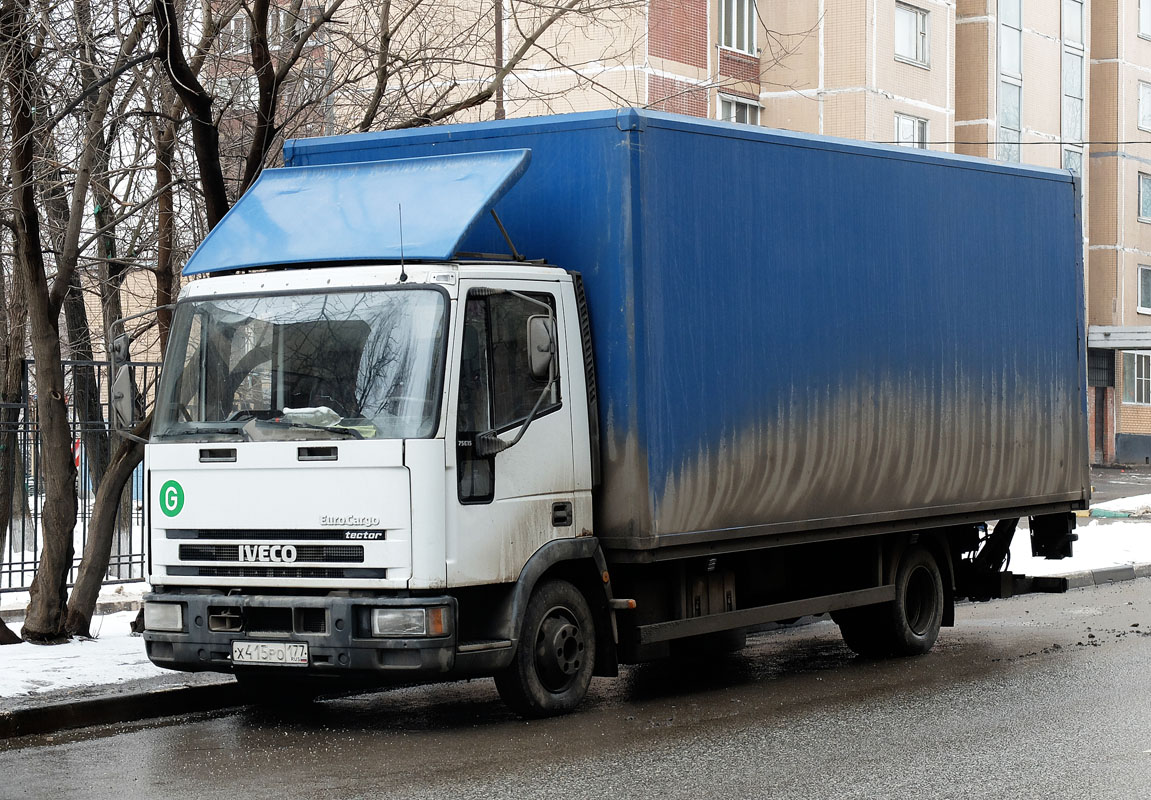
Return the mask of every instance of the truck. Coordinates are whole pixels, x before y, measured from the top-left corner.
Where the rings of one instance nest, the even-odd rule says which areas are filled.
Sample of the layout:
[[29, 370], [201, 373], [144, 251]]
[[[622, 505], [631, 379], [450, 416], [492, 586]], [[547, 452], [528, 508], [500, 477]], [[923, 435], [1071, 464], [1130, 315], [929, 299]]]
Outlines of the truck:
[[558, 715], [578, 706], [593, 676], [615, 676], [621, 664], [740, 647], [749, 631], [829, 613], [851, 649], [868, 658], [928, 653], [960, 600], [1006, 596], [1020, 587], [1006, 549], [1023, 518], [1036, 556], [1070, 557], [1077, 511], [1088, 505], [1081, 188], [1071, 172], [629, 109], [288, 141], [282, 168], [268, 168], [191, 255], [174, 315], [145, 455], [150, 593], [145, 596], [143, 640], [152, 663], [177, 670], [217, 670], [285, 701], [313, 691], [493, 675], [500, 696], [522, 716]]

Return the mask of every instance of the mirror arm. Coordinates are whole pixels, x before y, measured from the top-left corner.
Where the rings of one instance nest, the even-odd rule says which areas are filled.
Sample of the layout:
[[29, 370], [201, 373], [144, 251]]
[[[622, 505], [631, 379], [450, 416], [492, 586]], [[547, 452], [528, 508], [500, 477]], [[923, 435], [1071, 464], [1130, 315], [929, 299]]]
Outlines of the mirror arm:
[[541, 391], [535, 404], [514, 438], [510, 441], [500, 440], [494, 428], [475, 435], [475, 446], [477, 455], [484, 457], [495, 455], [512, 447], [520, 441], [530, 425], [536, 418], [545, 397], [556, 382], [557, 378], [554, 374]]

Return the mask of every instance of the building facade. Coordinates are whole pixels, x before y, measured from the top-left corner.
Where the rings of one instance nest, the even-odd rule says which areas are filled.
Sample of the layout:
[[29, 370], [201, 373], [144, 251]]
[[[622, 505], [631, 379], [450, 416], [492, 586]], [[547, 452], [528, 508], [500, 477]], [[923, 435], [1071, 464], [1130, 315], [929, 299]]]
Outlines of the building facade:
[[[649, 0], [646, 16], [635, 18], [646, 29], [645, 48], [623, 55], [630, 89], [613, 101], [738, 122], [938, 150], [1072, 171], [1081, 178], [1088, 355], [1090, 450], [1095, 463], [1151, 463], [1151, 0], [807, 0], [786, 3], [748, 0]], [[565, 99], [573, 110], [597, 105], [578, 92]], [[514, 113], [542, 113], [548, 110], [527, 104]]]

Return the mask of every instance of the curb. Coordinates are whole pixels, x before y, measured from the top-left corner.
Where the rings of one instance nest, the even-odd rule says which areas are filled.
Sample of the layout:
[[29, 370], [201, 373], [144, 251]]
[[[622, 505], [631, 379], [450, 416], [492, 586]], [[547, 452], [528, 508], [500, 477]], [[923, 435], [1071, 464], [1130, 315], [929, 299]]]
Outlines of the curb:
[[[138, 597], [128, 599], [104, 601], [97, 602], [93, 616], [110, 614], [125, 611], [138, 611], [142, 602]], [[25, 607], [0, 610], [0, 619], [9, 624], [23, 621], [25, 614]]]
[[1077, 518], [1127, 519], [1146, 520], [1151, 519], [1151, 514], [1145, 513], [1146, 510], [1136, 512], [1118, 511], [1100, 508], [1092, 508], [1085, 510], [1078, 510], [1073, 512]]
[[218, 684], [166, 687], [141, 693], [99, 697], [71, 702], [56, 702], [39, 706], [0, 712], [0, 739], [51, 733], [64, 730], [214, 710], [247, 704], [251, 698], [242, 694], [240, 684], [230, 682]]
[[1132, 580], [1139, 578], [1151, 577], [1151, 562], [1132, 565], [1124, 565], [1101, 569], [1084, 571], [1058, 576], [1067, 580], [1069, 589], [1083, 588], [1091, 586], [1101, 586], [1116, 582]]

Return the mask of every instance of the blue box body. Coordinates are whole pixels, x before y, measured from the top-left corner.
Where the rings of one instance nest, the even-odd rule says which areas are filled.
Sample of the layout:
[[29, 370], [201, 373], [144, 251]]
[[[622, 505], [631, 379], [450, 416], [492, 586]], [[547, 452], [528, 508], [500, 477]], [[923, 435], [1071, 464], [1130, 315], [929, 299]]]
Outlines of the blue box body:
[[[588, 294], [598, 375], [603, 481], [597, 497], [597, 533], [608, 547], [639, 550], [813, 532], [820, 538], [927, 524], [1072, 510], [1088, 502], [1082, 247], [1078, 190], [1069, 173], [640, 111], [626, 110], [288, 142], [285, 162], [297, 166], [525, 147], [532, 150], [531, 166], [496, 208], [520, 253], [583, 273]], [[495, 226], [479, 224], [463, 250], [492, 253], [508, 252]]]

